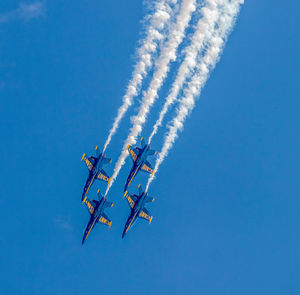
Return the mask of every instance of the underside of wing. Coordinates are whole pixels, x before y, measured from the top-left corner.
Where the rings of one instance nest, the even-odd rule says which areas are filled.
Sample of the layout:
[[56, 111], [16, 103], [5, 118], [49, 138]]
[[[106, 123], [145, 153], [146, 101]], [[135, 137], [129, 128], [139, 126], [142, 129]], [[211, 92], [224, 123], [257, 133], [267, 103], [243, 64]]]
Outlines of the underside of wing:
[[90, 214], [93, 214], [95, 209], [96, 204], [95, 201], [91, 201], [91, 203], [86, 197], [85, 202], [85, 206], [86, 204], [88, 211], [89, 209]]
[[151, 174], [153, 174], [154, 170], [152, 169], [151, 165], [147, 160], [143, 165], [141, 169], [141, 170]]
[[87, 158], [85, 155], [84, 153], [81, 160], [83, 160], [86, 164], [86, 165], [90, 171], [93, 169], [94, 158], [92, 157]]
[[132, 148], [129, 144], [127, 148], [127, 149], [133, 161], [134, 162], [135, 162], [137, 158], [137, 154], [134, 148]]
[[105, 181], [109, 183], [110, 182], [110, 178], [107, 174], [102, 168], [101, 171], [100, 170], [97, 176], [98, 179]]
[[136, 197], [134, 195], [130, 196], [127, 192], [127, 190], [124, 195], [124, 198], [125, 196], [127, 200], [130, 207], [133, 208], [134, 206], [136, 201]]
[[144, 209], [140, 211], [139, 216], [141, 218], [145, 219], [149, 221], [149, 223], [151, 223], [153, 216], [150, 216], [148, 210], [146, 208], [142, 208]]
[[98, 221], [101, 223], [102, 223], [110, 227], [112, 223], [112, 222], [105, 213], [102, 213], [102, 214], [99, 219]]

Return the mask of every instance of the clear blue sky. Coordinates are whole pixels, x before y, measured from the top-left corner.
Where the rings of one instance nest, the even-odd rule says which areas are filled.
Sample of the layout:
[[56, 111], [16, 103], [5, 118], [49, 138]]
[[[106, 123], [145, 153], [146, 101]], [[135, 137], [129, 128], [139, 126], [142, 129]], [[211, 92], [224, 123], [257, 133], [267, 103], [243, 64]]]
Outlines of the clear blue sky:
[[[110, 198], [116, 205], [107, 212], [114, 222], [110, 230], [98, 224], [83, 247], [80, 239], [90, 216], [79, 200], [88, 171], [80, 160], [83, 152], [91, 154], [96, 144], [103, 145], [131, 74], [134, 61], [134, 50], [143, 28], [141, 21], [149, 9], [140, 0], [122, 1], [45, 1], [34, 9], [25, 9], [19, 0], [11, 0], [0, 3], [0, 127], [1, 142], [0, 191], [0, 276], [1, 294], [41, 294], [45, 295], [86, 294], [93, 292], [100, 294], [214, 294], [243, 295], [264, 294], [280, 295], [300, 294], [299, 277], [300, 268], [299, 155], [300, 146], [299, 131], [300, 122], [299, 75], [299, 1], [246, 1], [234, 31], [230, 37], [222, 58], [207, 84], [197, 105], [169, 156], [162, 166], [149, 191], [157, 200], [147, 207], [154, 216], [151, 226], [141, 220], [122, 241], [121, 234], [130, 210], [122, 196], [123, 187], [132, 162], [128, 159], [111, 191]], [[137, 110], [137, 103], [130, 111], [108, 149], [108, 155], [116, 161], [130, 125], [129, 117]], [[163, 100], [155, 105], [145, 130], [147, 136]], [[153, 147], [159, 150], [165, 130], [163, 128], [153, 142]], [[133, 193], [138, 183], [145, 184], [146, 176], [140, 174], [130, 188]], [[174, 69], [160, 95], [164, 97], [175, 74]], [[96, 186], [90, 193], [90, 197], [95, 196]], [[111, 164], [106, 170], [111, 174], [113, 169]]]

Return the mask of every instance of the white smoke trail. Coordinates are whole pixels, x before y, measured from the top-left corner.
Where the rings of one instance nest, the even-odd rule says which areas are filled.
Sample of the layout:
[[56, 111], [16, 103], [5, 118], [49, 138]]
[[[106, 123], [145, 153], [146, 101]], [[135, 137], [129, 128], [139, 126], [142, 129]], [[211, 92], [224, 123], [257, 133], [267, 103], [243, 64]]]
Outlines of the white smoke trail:
[[[156, 174], [160, 165], [164, 160], [175, 141], [178, 136], [178, 131], [182, 130], [184, 121], [194, 107], [196, 98], [198, 98], [202, 89], [204, 86], [211, 72], [219, 60], [221, 54], [224, 46], [230, 33], [233, 28], [235, 21], [240, 9], [240, 5], [243, 4], [243, 0], [231, 0], [233, 1], [228, 1], [224, 8], [223, 14], [219, 21], [219, 24], [217, 30], [212, 39], [208, 48], [203, 57], [202, 56], [197, 64], [196, 71], [184, 91], [183, 97], [181, 100], [180, 105], [177, 111], [177, 114], [170, 127], [157, 161], [154, 169]], [[153, 175], [149, 177], [146, 189], [148, 191], [149, 186], [155, 176]]]
[[168, 27], [173, 11], [171, 8], [171, 5], [176, 4], [177, 0], [159, 0], [155, 5], [155, 13], [150, 17], [150, 21], [149, 26], [146, 31], [146, 36], [142, 43], [142, 44], [138, 51], [138, 63], [135, 65], [133, 74], [128, 86], [125, 94], [123, 98], [123, 103], [119, 109], [118, 114], [114, 121], [113, 125], [110, 131], [107, 139], [104, 145], [103, 152], [105, 151], [110, 142], [112, 137], [116, 132], [121, 121], [128, 109], [133, 103], [133, 98], [137, 95], [139, 91], [144, 77], [147, 75], [148, 71], [152, 66], [153, 61], [152, 60], [155, 53], [157, 49], [158, 43], [160, 41], [164, 38], [164, 30]]
[[161, 53], [156, 63], [153, 77], [148, 89], [144, 94], [138, 115], [132, 118], [132, 126], [129, 134], [125, 142], [120, 156], [115, 166], [113, 175], [106, 191], [105, 195], [107, 194], [111, 186], [116, 178], [128, 155], [127, 146], [136, 143], [136, 138], [141, 131], [142, 127], [146, 120], [147, 115], [158, 95], [158, 91], [167, 75], [169, 68], [170, 61], [175, 61], [177, 57], [176, 55], [177, 49], [185, 35], [185, 30], [191, 19], [192, 14], [196, 8], [196, 0], [183, 0], [181, 4], [180, 11], [176, 18], [176, 21], [171, 29], [170, 34], [166, 43], [161, 50]]
[[175, 80], [161, 112], [160, 111], [159, 117], [154, 126], [151, 134], [147, 143], [150, 144], [153, 136], [157, 133], [158, 128], [160, 127], [165, 116], [170, 106], [175, 102], [179, 92], [187, 78], [191, 75], [196, 65], [197, 57], [198, 55], [212, 36], [215, 29], [215, 24], [220, 14], [220, 5], [227, 1], [223, 0], [206, 0], [204, 6], [201, 8], [200, 15], [202, 15], [198, 22], [194, 33], [191, 39], [191, 44], [184, 50], [186, 54], [184, 60], [180, 66]]

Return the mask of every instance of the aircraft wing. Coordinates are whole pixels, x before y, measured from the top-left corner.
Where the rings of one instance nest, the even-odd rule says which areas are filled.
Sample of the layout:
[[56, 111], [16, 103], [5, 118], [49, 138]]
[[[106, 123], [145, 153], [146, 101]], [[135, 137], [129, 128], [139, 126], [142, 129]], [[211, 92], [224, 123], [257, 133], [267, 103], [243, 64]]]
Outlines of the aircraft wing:
[[100, 170], [97, 176], [98, 179], [105, 181], [109, 183], [110, 182], [110, 178], [102, 168], [101, 171]]
[[109, 226], [110, 229], [110, 227], [112, 223], [112, 222], [105, 213], [102, 213], [102, 214], [99, 219], [98, 221], [101, 223], [102, 223]]
[[139, 216], [141, 218], [145, 219], [149, 221], [149, 223], [151, 223], [153, 216], [150, 216], [148, 210], [146, 208], [142, 208], [144, 209], [140, 211]]
[[127, 200], [130, 207], [133, 208], [137, 199], [135, 196], [135, 195], [130, 196], [127, 192], [126, 190], [124, 197], [126, 197]]
[[91, 202], [87, 199], [86, 198], [85, 203], [86, 204], [88, 211], [89, 209], [90, 214], [93, 214], [95, 206], [96, 205], [94, 201], [91, 201]]
[[148, 173], [153, 174], [154, 170], [152, 169], [151, 165], [147, 160], [143, 165], [141, 169], [143, 171]]
[[93, 165], [94, 161], [93, 157], [91, 157], [87, 158], [84, 153], [81, 160], [85, 160], [83, 161], [85, 162], [87, 166], [90, 171], [93, 169]]
[[134, 162], [135, 162], [137, 158], [137, 154], [134, 148], [132, 148], [129, 144], [127, 148], [127, 149], [133, 161]]

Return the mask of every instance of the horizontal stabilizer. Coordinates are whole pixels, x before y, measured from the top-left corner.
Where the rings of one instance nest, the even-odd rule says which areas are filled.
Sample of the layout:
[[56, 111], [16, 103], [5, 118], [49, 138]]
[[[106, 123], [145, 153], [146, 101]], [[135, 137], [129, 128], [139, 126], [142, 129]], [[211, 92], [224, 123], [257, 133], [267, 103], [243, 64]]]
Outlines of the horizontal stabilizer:
[[150, 149], [147, 154], [149, 156], [156, 155], [157, 153], [157, 151]]
[[103, 164], [107, 164], [112, 162], [112, 160], [113, 159], [104, 157], [103, 160]]
[[105, 201], [104, 206], [104, 208], [111, 207], [113, 207], [114, 203], [113, 205], [113, 202], [107, 201]]
[[154, 202], [155, 198], [148, 196], [145, 198], [145, 203], [147, 203]]

